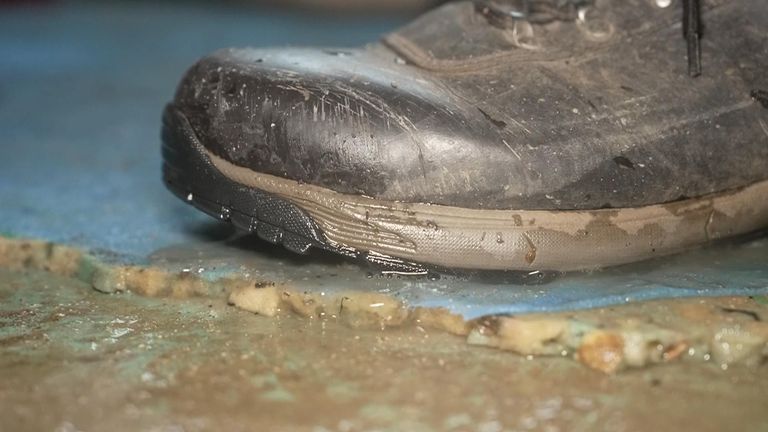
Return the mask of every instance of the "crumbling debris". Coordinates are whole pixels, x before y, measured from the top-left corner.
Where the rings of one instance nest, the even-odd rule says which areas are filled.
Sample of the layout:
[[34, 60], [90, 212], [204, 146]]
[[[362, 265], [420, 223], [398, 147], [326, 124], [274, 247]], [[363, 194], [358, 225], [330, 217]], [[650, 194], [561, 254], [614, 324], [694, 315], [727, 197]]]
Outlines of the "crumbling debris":
[[[386, 294], [362, 291], [333, 292], [300, 292], [288, 284], [234, 277], [209, 280], [194, 272], [169, 270], [158, 267], [109, 264], [74, 248], [48, 242], [0, 237], [0, 266], [14, 270], [41, 270], [82, 280], [100, 292], [115, 293], [129, 291], [139, 295], [154, 297], [186, 298], [196, 296], [225, 297], [232, 306], [267, 317], [288, 313], [311, 319], [334, 320], [353, 328], [385, 329], [390, 327], [413, 326], [421, 330], [429, 328], [464, 337], [467, 343], [510, 351], [525, 356], [557, 356], [573, 358], [593, 369], [610, 374], [629, 369], [680, 361], [698, 361], [711, 362], [723, 369], [739, 364], [754, 365], [764, 364], [768, 358], [768, 324], [760, 318], [768, 306], [762, 297], [747, 297], [657, 301], [631, 304], [618, 308], [518, 316], [496, 315], [469, 321], [443, 308], [410, 307], [402, 301]], [[653, 322], [650, 317], [665, 316], [664, 323]]]
[[247, 283], [233, 289], [228, 298], [228, 303], [244, 310], [269, 317], [275, 317], [280, 310], [281, 297], [278, 291], [274, 284]]

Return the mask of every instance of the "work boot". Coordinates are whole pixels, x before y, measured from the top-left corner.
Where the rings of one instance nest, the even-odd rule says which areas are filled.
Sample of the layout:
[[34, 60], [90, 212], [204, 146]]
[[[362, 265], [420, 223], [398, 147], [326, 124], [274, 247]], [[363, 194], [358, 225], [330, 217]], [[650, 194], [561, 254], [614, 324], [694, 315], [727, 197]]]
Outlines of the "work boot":
[[423, 271], [419, 263], [443, 268], [565, 271], [621, 264], [679, 252], [717, 239], [756, 231], [768, 225], [768, 8], [763, 0], [532, 0], [459, 1], [439, 7], [376, 43], [360, 49], [224, 49], [202, 59], [187, 72], [163, 118], [164, 179], [169, 188], [191, 204], [242, 229], [301, 253], [315, 247], [415, 272]]

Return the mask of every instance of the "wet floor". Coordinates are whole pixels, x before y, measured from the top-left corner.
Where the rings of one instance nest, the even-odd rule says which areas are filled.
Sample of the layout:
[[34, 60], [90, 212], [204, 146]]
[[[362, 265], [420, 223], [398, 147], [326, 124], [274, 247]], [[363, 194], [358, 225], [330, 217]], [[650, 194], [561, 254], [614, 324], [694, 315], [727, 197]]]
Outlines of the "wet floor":
[[[477, 431], [768, 430], [765, 328], [768, 286], [768, 239], [759, 237], [627, 267], [573, 275], [526, 274], [474, 277], [443, 275], [437, 280], [399, 278], [325, 255], [294, 256], [258, 240], [241, 237], [174, 199], [160, 184], [159, 116], [183, 71], [198, 57], [221, 46], [305, 45], [356, 45], [371, 41], [407, 18], [348, 19], [173, 4], [74, 3], [4, 12], [0, 17], [0, 126], [4, 132], [0, 161], [0, 250], [8, 237], [44, 239], [79, 248], [100, 261], [67, 258], [80, 254], [42, 243], [15, 264], [10, 254], [0, 254], [0, 431], [184, 430], [357, 431]], [[273, 318], [228, 306], [232, 293], [215, 282], [231, 278], [274, 283], [272, 292], [249, 286], [239, 306], [274, 314]], [[337, 319], [354, 309], [342, 300], [352, 293], [383, 296], [363, 304], [364, 315], [373, 310], [374, 321]], [[575, 327], [594, 336], [587, 352], [566, 336], [542, 340], [549, 330]], [[509, 317], [494, 321], [470, 321], [491, 314], [513, 315], [545, 311], [564, 311], [532, 324]], [[311, 313], [285, 297], [285, 292], [311, 302], [325, 296], [336, 299]], [[384, 304], [395, 304], [395, 321], [377, 322]], [[418, 307], [449, 312], [436, 318], [415, 313]], [[658, 362], [629, 367], [639, 353]], [[672, 297], [688, 299], [658, 304], [637, 301]], [[508, 329], [532, 329], [535, 337], [523, 338]], [[251, 298], [269, 292], [280, 296], [266, 303]], [[633, 344], [617, 346], [617, 335]], [[174, 297], [146, 298], [136, 293]]]

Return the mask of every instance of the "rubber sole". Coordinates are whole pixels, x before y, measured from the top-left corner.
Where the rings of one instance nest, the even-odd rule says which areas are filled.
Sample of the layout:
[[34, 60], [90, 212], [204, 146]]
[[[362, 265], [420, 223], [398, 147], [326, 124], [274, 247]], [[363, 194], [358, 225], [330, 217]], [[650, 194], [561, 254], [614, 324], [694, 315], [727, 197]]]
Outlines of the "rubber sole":
[[185, 117], [170, 106], [164, 110], [162, 132], [163, 180], [167, 188], [182, 200], [211, 216], [222, 221], [231, 223], [241, 231], [255, 234], [262, 239], [299, 254], [306, 254], [312, 248], [330, 251], [352, 259], [372, 264], [394, 273], [426, 275], [430, 272], [425, 266], [378, 253], [358, 250], [331, 242], [310, 216], [291, 202], [269, 192], [240, 184], [226, 177], [212, 164], [207, 152], [198, 141]]
[[407, 273], [426, 273], [428, 267], [475, 270], [565, 271], [591, 269], [628, 263], [671, 254], [700, 246], [712, 240], [748, 233], [768, 226], [768, 180], [734, 191], [646, 207], [586, 211], [482, 210], [424, 204], [384, 201], [362, 196], [342, 194], [323, 188], [252, 171], [232, 164], [208, 152], [198, 141], [184, 117], [170, 107], [165, 112], [163, 134], [164, 178], [169, 188], [178, 196], [211, 215], [298, 253], [305, 253], [312, 247], [324, 249]]

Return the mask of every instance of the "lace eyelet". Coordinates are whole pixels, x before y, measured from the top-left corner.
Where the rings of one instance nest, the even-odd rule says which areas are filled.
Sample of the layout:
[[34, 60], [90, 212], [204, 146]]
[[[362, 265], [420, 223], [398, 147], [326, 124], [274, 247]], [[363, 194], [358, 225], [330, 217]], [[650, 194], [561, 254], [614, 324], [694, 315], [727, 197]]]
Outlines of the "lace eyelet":
[[493, 26], [510, 28], [515, 21], [527, 21], [533, 24], [545, 24], [555, 21], [576, 21], [579, 8], [592, 4], [595, 0], [474, 0], [475, 10], [485, 16]]
[[[600, 24], [599, 20], [588, 24], [587, 13], [587, 7], [593, 4], [595, 0], [474, 0], [475, 10], [485, 16], [490, 24], [506, 30], [513, 29], [511, 42], [517, 46], [530, 49], [535, 46], [520, 41], [519, 33], [515, 26], [519, 22], [526, 22], [530, 25], [535, 24], [539, 25], [557, 21], [575, 21], [590, 39], [597, 41], [603, 41], [611, 37], [615, 30], [613, 24], [604, 22], [603, 29], [595, 29], [595, 24]], [[692, 78], [700, 75], [702, 70], [701, 47], [700, 41], [702, 34], [700, 0], [682, 0], [683, 16], [683, 33], [687, 46], [688, 73]], [[676, 0], [649, 0], [654, 2], [658, 8], [667, 8]]]

